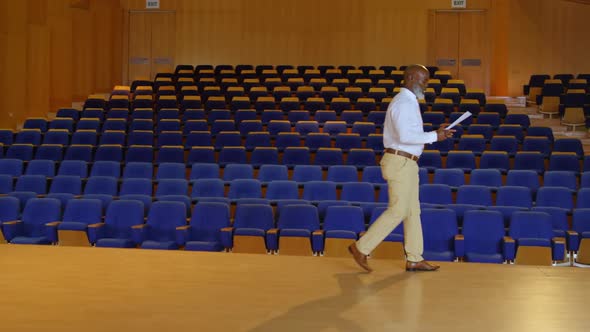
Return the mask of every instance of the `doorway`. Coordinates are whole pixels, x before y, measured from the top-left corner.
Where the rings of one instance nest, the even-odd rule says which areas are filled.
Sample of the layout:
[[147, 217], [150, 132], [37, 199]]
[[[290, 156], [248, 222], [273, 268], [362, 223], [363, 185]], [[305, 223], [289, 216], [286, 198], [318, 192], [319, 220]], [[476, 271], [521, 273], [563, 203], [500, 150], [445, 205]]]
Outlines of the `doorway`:
[[173, 72], [175, 63], [174, 57], [175, 49], [175, 12], [131, 11], [129, 17], [128, 60], [127, 58], [128, 68], [127, 78], [129, 84], [134, 80], [153, 80], [156, 74], [162, 72]]
[[489, 80], [489, 36], [487, 20], [487, 12], [483, 10], [453, 11], [449, 10], [436, 10], [431, 12], [430, 19], [429, 62], [443, 70], [449, 71], [453, 78], [464, 80], [467, 88], [483, 89], [485, 93], [489, 94], [490, 85]]

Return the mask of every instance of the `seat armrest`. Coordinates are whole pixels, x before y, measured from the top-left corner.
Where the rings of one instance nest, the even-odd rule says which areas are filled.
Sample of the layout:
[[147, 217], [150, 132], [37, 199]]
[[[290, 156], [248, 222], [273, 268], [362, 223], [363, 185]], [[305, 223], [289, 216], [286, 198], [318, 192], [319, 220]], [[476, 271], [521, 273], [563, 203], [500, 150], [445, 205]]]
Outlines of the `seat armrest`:
[[324, 249], [324, 234], [325, 234], [323, 230], [315, 230], [312, 234], [312, 251], [316, 253], [321, 253]]
[[180, 246], [184, 246], [188, 240], [189, 238], [189, 231], [192, 227], [189, 225], [186, 225], [182, 226], [176, 227], [176, 243]]
[[279, 236], [279, 229], [277, 228], [272, 228], [274, 229], [269, 229], [267, 232], [267, 248], [272, 251], [276, 251], [278, 250], [279, 242], [278, 238]]
[[566, 233], [567, 247], [569, 251], [576, 252], [579, 250], [580, 240], [580, 234], [575, 231], [571, 230], [567, 230]]
[[94, 223], [96, 224], [92, 224], [88, 225], [88, 238], [91, 244], [95, 244], [98, 240], [104, 237], [104, 229], [105, 223]]
[[61, 221], [54, 221], [45, 224], [46, 228], [45, 227], [46, 235], [50, 240], [53, 244], [58, 242], [58, 231], [57, 229]]
[[565, 238], [561, 237], [554, 237], [552, 240], [552, 252], [553, 260], [556, 261], [561, 261], [565, 259], [565, 254], [566, 250], [565, 243], [566, 243]]
[[455, 243], [455, 256], [459, 258], [463, 258], [465, 254], [465, 249], [464, 236], [460, 234], [456, 234], [454, 239]]
[[224, 248], [229, 249], [233, 248], [233, 236], [234, 228], [232, 227], [223, 227], [225, 228], [221, 228], [221, 242], [224, 247]]
[[2, 231], [6, 240], [10, 242], [13, 238], [17, 236], [21, 233], [23, 226], [23, 225], [22, 221], [18, 220], [13, 220], [15, 221], [8, 221], [3, 223], [2, 226]]
[[132, 235], [132, 239], [136, 245], [139, 245], [145, 241], [147, 234], [148, 229], [150, 228], [149, 225], [145, 224], [137, 224], [139, 225], [135, 225], [131, 226]]
[[507, 260], [512, 261], [515, 259], [516, 247], [516, 243], [514, 239], [506, 235], [503, 239], [503, 248], [504, 258]]

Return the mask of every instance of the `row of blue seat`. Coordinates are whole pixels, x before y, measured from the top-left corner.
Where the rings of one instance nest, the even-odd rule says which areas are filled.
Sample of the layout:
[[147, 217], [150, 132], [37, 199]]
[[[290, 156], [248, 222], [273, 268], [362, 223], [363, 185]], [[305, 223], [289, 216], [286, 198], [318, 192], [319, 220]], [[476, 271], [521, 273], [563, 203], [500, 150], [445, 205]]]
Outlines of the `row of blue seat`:
[[[143, 178], [152, 179], [178, 178], [185, 179], [194, 180], [202, 178], [221, 178], [225, 181], [229, 181], [239, 178], [254, 178], [255, 168], [253, 164], [226, 164], [221, 174], [220, 164], [215, 163], [195, 163], [188, 167], [183, 163], [162, 163], [158, 165], [157, 170], [154, 177], [154, 167], [153, 163], [131, 162], [124, 165], [114, 161], [95, 161], [90, 167], [86, 162], [77, 160], [67, 160], [57, 163], [51, 160], [32, 160], [28, 162], [25, 169], [25, 164], [22, 160], [14, 159], [0, 159], [0, 175], [6, 175], [12, 177], [18, 177], [22, 175], [42, 175], [50, 178], [59, 175], [72, 175], [84, 178], [91, 176], [105, 176], [129, 178]], [[338, 164], [325, 167], [318, 165], [296, 165], [293, 170], [292, 180], [299, 182], [327, 180], [337, 182], [351, 182], [360, 181], [380, 185], [385, 183], [379, 166], [366, 166], [361, 169], [354, 165], [342, 165]], [[558, 170], [544, 171], [543, 184], [552, 186], [560, 185], [576, 191], [580, 177], [580, 187], [590, 186], [589, 169], [579, 175], [575, 172]], [[486, 185], [495, 188], [503, 185], [502, 170], [497, 168], [475, 168], [470, 173], [470, 184]], [[433, 183], [441, 183], [456, 187], [466, 184], [464, 169], [459, 168], [433, 168]], [[512, 169], [507, 171], [507, 184], [511, 185], [518, 181], [535, 191], [541, 184], [538, 173], [534, 170], [522, 169]], [[267, 164], [262, 164], [257, 172], [257, 177], [264, 183], [277, 180], [289, 180], [287, 165]], [[421, 183], [429, 183], [428, 168], [420, 167], [420, 177]]]
[[[182, 146], [163, 146], [157, 149], [147, 145], [133, 145], [126, 148], [120, 145], [100, 145], [96, 148], [90, 145], [71, 145], [66, 148], [57, 144], [45, 144], [35, 147], [29, 144], [12, 144], [1, 159], [16, 160], [27, 162], [33, 160], [51, 160], [57, 162], [64, 160], [79, 160], [89, 163], [99, 161], [113, 161], [119, 163], [142, 162], [159, 164], [171, 162], [191, 165], [195, 163], [217, 163], [223, 166], [233, 163], [252, 164], [255, 168], [267, 164], [282, 164], [291, 168], [297, 165], [319, 165], [323, 167], [334, 165], [353, 165], [359, 168], [377, 165], [379, 147], [370, 144], [382, 144], [379, 137], [371, 137], [366, 143], [367, 148], [354, 148], [346, 149], [321, 147], [314, 151], [308, 147], [299, 147], [299, 137], [286, 137], [295, 141], [290, 146], [285, 138], [283, 148], [271, 147], [254, 147], [233, 145], [219, 147], [217, 152], [215, 146], [194, 146], [187, 150]], [[517, 151], [512, 162], [507, 151], [485, 151], [479, 156], [471, 150], [452, 150], [447, 152], [435, 150], [425, 150], [418, 162], [420, 167], [425, 167], [430, 173], [439, 168], [459, 168], [468, 173], [477, 168], [495, 168], [505, 173], [511, 169], [526, 169], [533, 170], [541, 174], [546, 171], [564, 170], [578, 173], [590, 169], [590, 157], [586, 156], [582, 161], [574, 152], [554, 152], [548, 157], [537, 151]], [[8, 161], [5, 163], [15, 163], [15, 161]]]
[[[106, 211], [103, 224], [100, 202], [90, 199], [69, 201], [62, 218], [59, 201], [49, 198], [36, 198], [30, 200], [25, 207], [20, 222], [5, 222], [0, 226], [5, 237], [12, 243], [27, 243], [46, 244], [58, 242], [58, 230], [72, 230], [86, 232], [89, 242], [99, 247], [139, 247], [153, 249], [175, 249], [220, 251], [233, 248], [234, 238], [241, 236], [255, 236], [261, 238], [267, 250], [280, 253], [282, 247], [280, 238], [297, 237], [308, 240], [310, 252], [321, 253], [329, 238], [356, 240], [365, 229], [362, 209], [354, 206], [329, 206], [322, 226], [320, 226], [318, 211], [315, 206], [303, 204], [284, 205], [276, 224], [270, 206], [262, 204], [247, 204], [238, 206], [233, 226], [230, 222], [228, 205], [215, 202], [202, 202], [195, 205], [189, 225], [184, 206], [177, 202], [156, 202], [150, 208], [144, 224], [144, 209], [140, 202], [122, 200], [113, 202]], [[454, 260], [459, 257], [464, 257], [466, 261], [497, 263], [514, 260], [517, 248], [532, 245], [552, 248], [552, 258], [555, 262], [565, 257], [565, 242], [556, 240], [550, 213], [536, 211], [517, 211], [511, 217], [508, 235], [513, 239], [507, 239], [502, 214], [496, 211], [483, 211], [473, 210], [465, 213], [461, 238], [455, 212], [449, 209], [427, 209], [422, 212], [422, 227], [425, 239], [424, 258], [431, 260]], [[575, 251], [580, 240], [590, 228], [590, 209], [577, 209], [573, 217], [573, 231], [568, 234], [568, 251]], [[402, 225], [392, 232], [384, 241], [390, 242], [403, 242]], [[3, 215], [7, 215], [7, 205], [17, 206], [18, 202], [4, 198], [0, 199]], [[371, 223], [384, 211], [385, 207], [374, 208], [371, 218]], [[14, 211], [13, 218], [20, 217]]]
[[[17, 178], [16, 185], [12, 187], [12, 178], [7, 175], [0, 175], [0, 188], [2, 193], [18, 197], [24, 202], [33, 197], [41, 195], [58, 198], [64, 202], [81, 195], [99, 198], [106, 207], [116, 197], [136, 197], [147, 205], [154, 199], [172, 198], [184, 201], [189, 208], [191, 200], [212, 199], [225, 202], [236, 202], [242, 199], [257, 199], [264, 198], [270, 202], [301, 199], [313, 202], [338, 200], [367, 203], [388, 203], [388, 193], [386, 184], [359, 181], [343, 182], [317, 180], [300, 183], [292, 180], [274, 180], [267, 182], [264, 190], [262, 180], [251, 178], [243, 178], [244, 174], [236, 174], [223, 180], [216, 177], [192, 179], [189, 190], [189, 182], [184, 178], [159, 178], [156, 183], [150, 178], [123, 178], [119, 187], [119, 178], [112, 176], [92, 176], [83, 181], [81, 177], [76, 176], [58, 175], [50, 180], [42, 175], [23, 175]], [[488, 185], [462, 184], [457, 187], [456, 201], [453, 197], [451, 185], [441, 183], [425, 183], [420, 185], [421, 203], [426, 206], [444, 207], [453, 204], [466, 205], [470, 208], [474, 205], [483, 208], [495, 205], [516, 207], [529, 209], [534, 205], [559, 207], [571, 211], [574, 207], [581, 208], [590, 207], [590, 187], [584, 187], [577, 191], [577, 187], [566, 187], [565, 184], [547, 181], [543, 186], [535, 187], [524, 186], [523, 179], [511, 180], [522, 186], [507, 185], [494, 187]], [[494, 190], [497, 198], [495, 203], [493, 199]], [[578, 194], [576, 204], [573, 198]], [[301, 195], [300, 186], [303, 190]]]
[[[289, 111], [286, 115], [280, 110], [265, 110], [261, 117], [253, 110], [240, 110], [233, 114], [228, 110], [214, 110], [209, 112], [201, 111], [199, 115], [193, 114], [191, 119], [182, 119], [175, 109], [169, 116], [163, 117], [154, 122], [153, 114], [128, 120], [127, 117], [113, 117], [103, 120], [99, 117], [83, 117], [79, 120], [69, 118], [59, 117], [50, 122], [42, 118], [30, 118], [25, 121], [23, 131], [37, 131], [41, 134], [54, 130], [65, 130], [71, 133], [77, 130], [94, 130], [99, 131], [118, 130], [123, 131], [146, 130], [154, 130], [158, 133], [165, 131], [182, 131], [185, 135], [192, 131], [205, 131], [209, 130], [216, 133], [225, 130], [238, 130], [244, 134], [251, 131], [264, 131], [266, 125], [266, 130], [276, 132], [275, 126], [286, 123], [290, 124], [288, 131], [294, 126], [296, 131], [299, 123], [309, 123], [318, 128], [315, 132], [322, 128], [334, 127], [335, 131], [341, 132], [352, 127], [369, 124], [377, 129], [383, 126], [386, 112], [372, 111], [366, 116], [359, 111], [345, 111], [338, 116], [334, 111], [318, 111], [313, 118], [307, 110]], [[459, 127], [471, 134], [470, 130], [490, 138], [494, 132], [501, 135], [501, 129], [516, 128], [506, 134], [518, 136], [519, 140], [526, 135], [531, 135], [540, 129], [533, 128], [528, 132], [530, 121], [526, 115], [522, 116], [516, 114], [508, 117], [502, 121], [497, 113], [482, 113], [477, 119], [477, 123], [472, 122], [470, 117]], [[454, 121], [463, 114], [459, 112], [453, 112], [448, 120], [442, 112], [425, 112], [423, 115], [425, 130], [435, 129], [447, 121]], [[4, 129], [1, 134], [10, 140], [11, 131]], [[544, 133], [544, 136], [552, 137], [552, 133]]]

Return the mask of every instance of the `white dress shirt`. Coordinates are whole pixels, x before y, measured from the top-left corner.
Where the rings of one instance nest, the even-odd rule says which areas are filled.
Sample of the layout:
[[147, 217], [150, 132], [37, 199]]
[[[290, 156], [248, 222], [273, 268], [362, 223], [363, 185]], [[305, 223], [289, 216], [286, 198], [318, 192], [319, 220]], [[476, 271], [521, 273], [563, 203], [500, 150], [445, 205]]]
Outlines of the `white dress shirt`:
[[385, 148], [390, 148], [403, 151], [412, 154], [416, 156], [420, 156], [424, 148], [424, 144], [435, 142], [437, 141], [437, 135], [436, 131], [424, 132], [422, 119], [418, 100], [413, 92], [405, 88], [401, 88], [401, 91], [393, 98], [388, 107], [384, 123], [383, 142]]

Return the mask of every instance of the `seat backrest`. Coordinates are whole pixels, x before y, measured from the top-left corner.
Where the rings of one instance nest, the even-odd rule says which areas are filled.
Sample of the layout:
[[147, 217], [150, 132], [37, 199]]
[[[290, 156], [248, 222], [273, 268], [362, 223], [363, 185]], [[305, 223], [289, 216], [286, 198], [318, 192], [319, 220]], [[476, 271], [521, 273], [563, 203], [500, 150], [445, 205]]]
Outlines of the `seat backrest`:
[[583, 208], [581, 209], [577, 209], [573, 211], [572, 223], [573, 221], [572, 229], [580, 234], [586, 232], [590, 232], [590, 208]]
[[30, 198], [27, 202], [22, 213], [21, 221], [23, 222], [25, 234], [32, 237], [45, 236], [45, 224], [51, 222], [61, 220], [61, 203], [58, 199], [52, 198]]
[[448, 185], [452, 187], [457, 187], [461, 186], [465, 184], [465, 178], [464, 173], [462, 169], [454, 168], [439, 168], [434, 170], [434, 174], [433, 183], [438, 184], [444, 184]]
[[55, 162], [51, 160], [32, 160], [28, 163], [25, 175], [42, 175], [48, 177], [53, 177], [55, 174]]
[[427, 208], [422, 210], [421, 215], [422, 226], [424, 238], [424, 250], [436, 252], [453, 251], [454, 245], [454, 236], [458, 234], [457, 217], [454, 211], [449, 209], [433, 209]]
[[139, 178], [152, 179], [153, 175], [153, 167], [152, 163], [144, 162], [128, 162], [125, 166], [123, 173], [123, 178]]
[[546, 171], [544, 174], [544, 179], [543, 184], [544, 186], [563, 187], [567, 188], [573, 191], [577, 191], [577, 180], [576, 173], [569, 171]]
[[191, 197], [195, 198], [202, 197], [224, 197], [224, 185], [222, 180], [218, 178], [201, 178], [194, 181], [192, 187]]
[[155, 195], [157, 197], [168, 195], [187, 195], [188, 191], [188, 181], [185, 179], [161, 179], [158, 184]]
[[10, 196], [4, 196], [0, 198], [0, 222], [13, 221], [19, 219], [20, 209], [20, 202], [18, 198]]
[[135, 200], [113, 200], [108, 207], [105, 216], [105, 234], [107, 238], [126, 238], [130, 240], [132, 232], [131, 226], [142, 224], [144, 223], [144, 207], [142, 202]]
[[82, 182], [81, 177], [73, 175], [59, 175], [54, 177], [51, 184], [50, 188], [49, 193], [69, 193], [75, 195], [80, 195], [82, 190]]
[[367, 183], [363, 182], [351, 182], [347, 183], [344, 183], [342, 187], [341, 200], [359, 202], [375, 202], [375, 190], [372, 184]]
[[75, 222], [89, 224], [100, 223], [102, 219], [102, 204], [101, 200], [97, 199], [70, 199], [65, 208], [62, 220], [64, 222]]
[[274, 219], [272, 207], [266, 204], [239, 204], [236, 209], [233, 227], [236, 228], [254, 228], [266, 231], [274, 227]]
[[563, 187], [553, 187], [543, 186], [538, 189], [536, 199], [536, 206], [550, 206], [563, 208], [569, 210], [573, 209], [573, 195], [572, 191], [567, 188]]
[[84, 189], [84, 194], [103, 194], [115, 196], [117, 195], [117, 188], [118, 184], [117, 182], [117, 178], [105, 176], [95, 176], [88, 178], [88, 179]]
[[421, 184], [419, 189], [419, 193], [420, 201], [424, 203], [435, 204], [441, 204], [445, 205], [454, 203], [452, 201], [451, 187], [447, 185], [443, 184]]
[[325, 231], [340, 230], [344, 230], [351, 231], [357, 234], [365, 230], [363, 210], [357, 206], [331, 206], [327, 208], [324, 220], [323, 228]]
[[471, 210], [465, 212], [463, 219], [463, 227], [462, 232], [464, 236], [465, 248], [465, 253], [493, 254], [502, 253], [502, 240], [505, 234], [503, 217], [501, 212], [495, 211]]
[[488, 186], [472, 185], [465, 185], [460, 187], [459, 188], [457, 194], [457, 204], [473, 204], [487, 206], [492, 206], [492, 199], [491, 190]]
[[288, 180], [288, 168], [284, 165], [280, 165], [262, 164], [258, 172], [258, 179], [262, 182], [268, 182], [276, 180]]
[[303, 199], [306, 200], [312, 201], [333, 200], [337, 200], [336, 183], [329, 181], [309, 181], [304, 183]]
[[523, 207], [529, 209], [532, 207], [532, 192], [529, 187], [521, 186], [515, 186], [508, 185], [499, 187], [496, 196], [496, 206], [516, 206]]
[[236, 179], [252, 179], [254, 174], [252, 165], [248, 164], [229, 164], [225, 166], [223, 173], [223, 181], [232, 181]]
[[191, 227], [191, 238], [196, 240], [205, 241], [215, 241], [219, 242], [220, 238], [220, 230], [225, 227], [229, 227], [230, 223], [230, 218], [229, 207], [227, 204], [216, 202], [201, 202], [194, 206], [190, 223]]
[[270, 182], [267, 187], [266, 194], [266, 198], [271, 200], [288, 199], [298, 199], [299, 194], [298, 193], [298, 187], [297, 182], [293, 181], [283, 180], [276, 180]]
[[261, 198], [262, 196], [261, 184], [259, 180], [255, 179], [236, 179], [231, 181], [228, 196], [228, 198], [232, 199], [249, 198]]
[[317, 165], [295, 165], [293, 171], [292, 180], [298, 182], [318, 181], [322, 181], [323, 179], [322, 171], [321, 166]]
[[186, 207], [182, 202], [170, 201], [157, 201], [152, 203], [148, 214], [146, 224], [150, 226], [147, 230], [147, 234], [146, 239], [156, 241], [175, 241], [176, 227], [178, 227], [186, 225]]
[[502, 175], [499, 169], [474, 169], [471, 174], [470, 179], [470, 184], [475, 185], [481, 185], [489, 187], [494, 187], [496, 188], [502, 186]]
[[120, 167], [120, 163], [113, 161], [108, 161], [102, 160], [104, 161], [96, 161], [92, 166], [90, 174], [91, 177], [98, 176], [106, 176], [118, 178], [121, 172]]
[[177, 163], [162, 163], [158, 166], [158, 170], [156, 175], [156, 179], [160, 180], [161, 179], [168, 179], [172, 178], [181, 179], [185, 179], [185, 173], [186, 169], [185, 164]]
[[120, 190], [118, 195], [145, 195], [152, 196], [152, 180], [145, 178], [127, 178], [122, 181]]
[[529, 188], [534, 194], [540, 186], [539, 175], [533, 170], [513, 170], [508, 171], [505, 185], [510, 186], [523, 186]]
[[537, 238], [550, 240], [553, 236], [551, 216], [547, 213], [534, 211], [517, 211], [512, 214], [510, 223], [509, 236], [516, 240], [523, 238]]
[[22, 175], [17, 179], [15, 187], [15, 191], [26, 191], [33, 192], [40, 195], [47, 193], [47, 181], [45, 175]]
[[[339, 182], [358, 182], [358, 175], [356, 167], [348, 165], [333, 165], [328, 168], [327, 179], [328, 181]], [[364, 181], [367, 182], [369, 181]]]
[[320, 229], [318, 212], [316, 207], [312, 205], [303, 205], [295, 204], [282, 207], [277, 226], [280, 229], [305, 229], [311, 232]]

